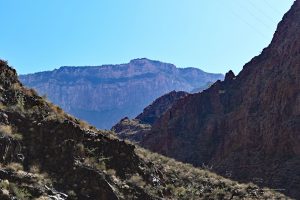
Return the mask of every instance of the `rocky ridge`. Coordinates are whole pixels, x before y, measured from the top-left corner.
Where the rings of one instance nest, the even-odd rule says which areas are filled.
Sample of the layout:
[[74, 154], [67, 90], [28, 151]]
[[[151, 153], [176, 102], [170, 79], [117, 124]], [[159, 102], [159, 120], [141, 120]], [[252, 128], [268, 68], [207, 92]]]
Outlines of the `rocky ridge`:
[[159, 119], [155, 123], [150, 131], [140, 144], [149, 149], [184, 162], [192, 163], [197, 166], [212, 166], [213, 171], [240, 181], [247, 182], [251, 181], [260, 185], [278, 189], [298, 199], [300, 194], [300, 111], [300, 1], [297, 0], [278, 26], [271, 44], [249, 62], [244, 67], [240, 74], [236, 76], [231, 71], [226, 74], [224, 81], [217, 81], [208, 89], [200, 93], [190, 95], [180, 100]]

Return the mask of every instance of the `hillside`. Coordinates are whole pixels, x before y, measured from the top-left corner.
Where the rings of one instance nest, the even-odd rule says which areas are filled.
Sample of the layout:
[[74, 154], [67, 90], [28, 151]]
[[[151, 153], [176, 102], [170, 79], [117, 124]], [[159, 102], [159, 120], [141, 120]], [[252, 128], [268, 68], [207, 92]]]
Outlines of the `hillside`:
[[46, 94], [49, 100], [62, 107], [65, 111], [89, 122], [99, 128], [105, 129], [109, 129], [122, 118], [126, 116], [132, 118], [139, 114], [144, 108], [157, 98], [173, 90], [189, 92], [197, 88], [206, 86], [208, 82], [214, 82], [219, 79], [223, 81], [223, 75], [207, 73], [197, 68], [177, 68], [174, 65], [146, 59], [135, 59], [126, 64], [114, 65], [108, 65], [93, 67], [62, 67], [56, 70], [20, 76], [20, 80], [27, 86], [36, 89], [40, 95]]
[[224, 81], [218, 81], [202, 93], [192, 94], [180, 100], [159, 119], [155, 123], [151, 131], [140, 144], [149, 149], [184, 162], [192, 163], [197, 166], [212, 166], [213, 171], [225, 176], [229, 174], [234, 179], [245, 182], [251, 181], [260, 185], [278, 189], [293, 197], [300, 198], [300, 82], [300, 1], [295, 1], [292, 7], [279, 24], [270, 45], [259, 55], [246, 64], [240, 74], [236, 76], [231, 71], [226, 74]]
[[144, 200], [167, 199], [281, 199], [286, 197], [266, 188], [260, 188], [252, 184], [240, 184], [221, 177], [207, 171], [195, 168], [147, 151], [115, 138], [113, 132], [101, 131], [63, 112], [60, 108], [38, 96], [34, 90], [25, 88], [17, 79], [16, 71], [7, 66], [6, 62], [0, 60], [0, 178], [0, 199], [6, 200], [19, 199], [57, 199], [61, 200], [68, 199], [78, 199], [82, 200], [95, 199], [107, 200], [138, 199]]

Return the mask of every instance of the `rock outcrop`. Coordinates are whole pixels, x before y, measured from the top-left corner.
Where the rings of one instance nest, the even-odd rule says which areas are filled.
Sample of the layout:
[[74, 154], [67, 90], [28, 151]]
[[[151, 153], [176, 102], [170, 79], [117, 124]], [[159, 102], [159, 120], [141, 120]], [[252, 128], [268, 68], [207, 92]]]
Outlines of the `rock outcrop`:
[[218, 81], [209, 88], [201, 93], [190, 95], [180, 100], [159, 119], [141, 143], [144, 147], [171, 157], [181, 161], [191, 163], [197, 166], [213, 166], [213, 170], [223, 175], [229, 174], [234, 179], [246, 182], [251, 181], [261, 185], [277, 189], [296, 198], [300, 196], [300, 81], [300, 1], [297, 0], [279, 24], [278, 28], [270, 45], [262, 51], [260, 55], [254, 58], [244, 66], [243, 70], [236, 76], [231, 72], [227, 73], [224, 81]]
[[36, 89], [42, 95], [46, 95], [51, 101], [60, 106], [67, 112], [91, 123], [99, 128], [105, 129], [109, 129], [121, 119], [127, 116], [132, 118], [139, 114], [144, 108], [157, 98], [173, 90], [188, 92], [196, 88], [205, 87], [208, 82], [214, 82], [217, 80], [223, 80], [223, 75], [207, 73], [197, 68], [176, 68], [174, 65], [151, 60], [145, 59], [135, 59], [126, 64], [116, 65], [107, 65], [95, 67], [62, 67], [53, 71], [37, 73], [28, 75], [20, 76], [21, 81], [27, 86]]
[[142, 113], [137, 116], [136, 119], [140, 120], [141, 122], [146, 123], [151, 125], [159, 118], [169, 109], [172, 107], [175, 102], [182, 98], [183, 98], [189, 94], [186, 92], [181, 91], [175, 92], [177, 91], [173, 91], [169, 93], [162, 96], [157, 99], [151, 104], [144, 109]]
[[133, 119], [126, 117], [120, 120], [117, 124], [113, 126], [111, 130], [117, 134], [119, 138], [123, 139], [127, 139], [136, 143], [140, 143], [146, 135], [151, 129], [153, 124], [169, 109], [180, 99], [186, 97], [189, 93], [181, 91], [175, 92], [177, 91], [173, 91], [169, 93], [162, 96], [157, 99], [151, 104], [144, 109], [143, 112]]

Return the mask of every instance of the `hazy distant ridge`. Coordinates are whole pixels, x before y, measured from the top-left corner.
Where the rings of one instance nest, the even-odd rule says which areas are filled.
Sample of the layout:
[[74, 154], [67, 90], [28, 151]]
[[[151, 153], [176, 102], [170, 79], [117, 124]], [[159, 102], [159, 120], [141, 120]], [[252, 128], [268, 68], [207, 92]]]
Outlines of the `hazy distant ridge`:
[[207, 73], [197, 68], [178, 68], [172, 64], [164, 63], [143, 58], [133, 60], [126, 64], [114, 65], [108, 65], [88, 67], [62, 67], [56, 70], [20, 76], [21, 81], [27, 86], [34, 88], [41, 94], [46, 94], [50, 100], [59, 105], [68, 112], [80, 118], [84, 119], [101, 128], [109, 128], [125, 116], [134, 117], [138, 114], [148, 105], [158, 97], [173, 90], [189, 92], [197, 88], [207, 85], [208, 82], [213, 82], [219, 79], [223, 79], [223, 75]]

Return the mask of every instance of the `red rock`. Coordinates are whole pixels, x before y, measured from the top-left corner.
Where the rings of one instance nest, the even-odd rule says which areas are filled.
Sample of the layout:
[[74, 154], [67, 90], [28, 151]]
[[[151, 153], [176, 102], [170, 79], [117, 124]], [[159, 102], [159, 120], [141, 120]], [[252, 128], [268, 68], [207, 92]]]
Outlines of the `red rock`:
[[233, 178], [244, 182], [255, 181], [257, 177], [261, 180], [258, 184], [277, 189], [284, 189], [283, 192], [294, 197], [300, 197], [300, 58], [300, 1], [296, 1], [291, 9], [279, 24], [271, 44], [259, 55], [246, 64], [240, 74], [235, 77], [230, 72], [223, 82], [219, 81], [202, 93], [194, 94], [180, 100], [159, 120], [155, 123], [153, 129], [142, 142], [143, 146], [155, 151], [177, 159], [184, 162], [188, 162], [198, 166], [206, 165], [213, 166], [213, 170], [223, 175], [230, 171]]

